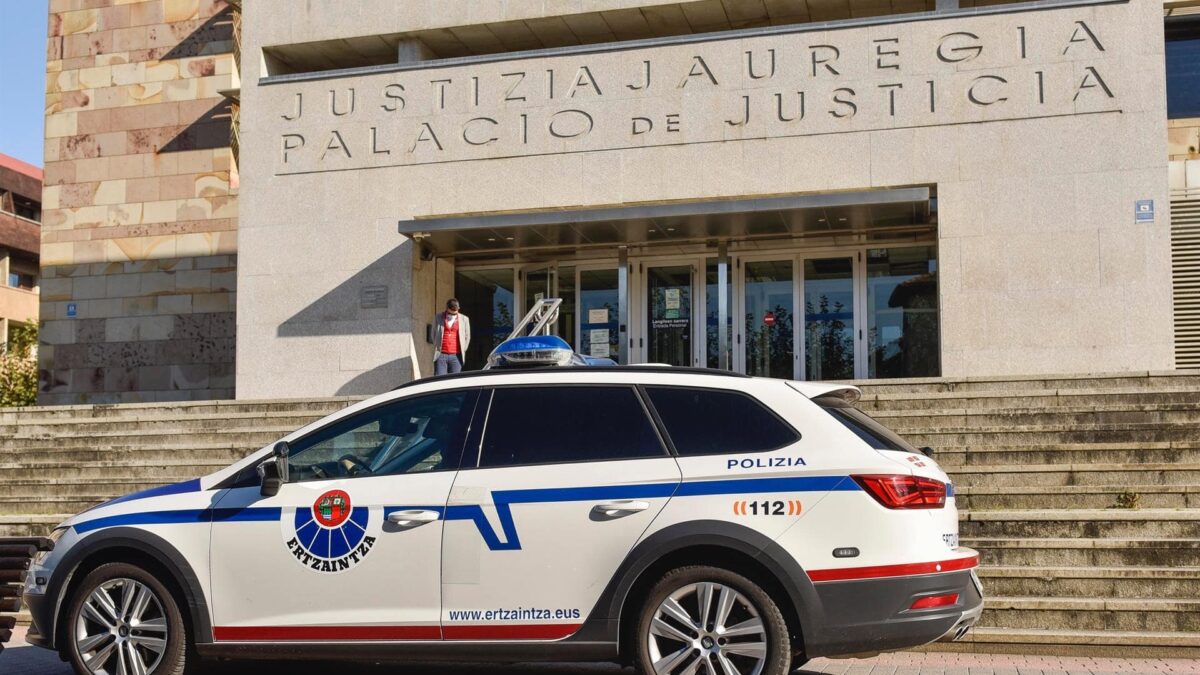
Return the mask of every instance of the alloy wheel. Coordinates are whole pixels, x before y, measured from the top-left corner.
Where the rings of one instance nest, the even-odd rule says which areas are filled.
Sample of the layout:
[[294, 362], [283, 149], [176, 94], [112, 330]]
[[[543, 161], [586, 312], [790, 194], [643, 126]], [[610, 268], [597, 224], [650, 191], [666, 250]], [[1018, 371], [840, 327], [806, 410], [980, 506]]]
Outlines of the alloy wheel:
[[767, 631], [759, 611], [747, 597], [731, 587], [716, 582], [699, 582], [679, 588], [662, 601], [656, 610], [646, 637], [648, 653], [656, 675], [758, 675], [763, 671], [767, 658]]
[[148, 586], [129, 578], [117, 578], [105, 582], [94, 589], [83, 604], [75, 624], [75, 645], [82, 663], [93, 675], [146, 675], [154, 671], [165, 653], [169, 636], [168, 621], [160, 600]]

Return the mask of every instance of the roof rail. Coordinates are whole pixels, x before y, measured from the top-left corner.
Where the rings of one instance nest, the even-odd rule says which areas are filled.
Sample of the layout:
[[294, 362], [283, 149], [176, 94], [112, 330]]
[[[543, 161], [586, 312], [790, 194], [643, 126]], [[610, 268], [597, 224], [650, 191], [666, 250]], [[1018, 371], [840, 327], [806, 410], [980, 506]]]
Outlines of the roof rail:
[[621, 365], [611, 366], [603, 365], [601, 366], [568, 366], [562, 367], [538, 366], [527, 368], [513, 368], [489, 370], [468, 371], [414, 380], [400, 385], [391, 390], [394, 391], [434, 381], [442, 382], [536, 372], [540, 374], [625, 372], [632, 373], [643, 373], [701, 375], [745, 379], [751, 379], [750, 375], [716, 369], [693, 367], [680, 367], [656, 365]]

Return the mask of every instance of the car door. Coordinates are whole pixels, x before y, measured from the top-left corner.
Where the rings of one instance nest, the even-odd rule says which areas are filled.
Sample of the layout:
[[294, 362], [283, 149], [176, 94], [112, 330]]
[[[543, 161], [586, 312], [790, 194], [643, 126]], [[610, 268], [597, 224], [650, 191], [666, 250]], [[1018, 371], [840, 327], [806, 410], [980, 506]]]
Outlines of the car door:
[[444, 535], [443, 574], [443, 627], [446, 640], [547, 640], [565, 637], [578, 630], [624, 558], [670, 498], [681, 480], [678, 465], [664, 446], [636, 388], [626, 385], [572, 385], [499, 386], [482, 394], [480, 406], [488, 405], [482, 433], [471, 435], [448, 505]]
[[334, 421], [290, 443], [288, 480], [274, 496], [262, 497], [258, 485], [231, 488], [215, 508], [211, 543], [214, 637], [217, 641], [440, 640], [440, 556], [444, 509], [479, 393], [475, 388], [405, 397]]

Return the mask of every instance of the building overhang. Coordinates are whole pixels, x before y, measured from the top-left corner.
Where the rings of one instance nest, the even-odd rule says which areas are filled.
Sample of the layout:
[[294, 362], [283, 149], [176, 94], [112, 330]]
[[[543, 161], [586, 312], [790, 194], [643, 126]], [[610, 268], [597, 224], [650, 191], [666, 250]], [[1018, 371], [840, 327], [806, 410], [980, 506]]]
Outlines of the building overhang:
[[663, 203], [583, 209], [422, 218], [399, 222], [399, 233], [416, 240], [432, 254], [440, 256], [470, 256], [515, 253], [521, 251], [557, 251], [604, 247], [766, 240], [790, 240], [858, 234], [890, 234], [931, 230], [936, 220], [936, 202], [929, 187], [910, 187], [893, 189], [766, 197], [715, 201]]

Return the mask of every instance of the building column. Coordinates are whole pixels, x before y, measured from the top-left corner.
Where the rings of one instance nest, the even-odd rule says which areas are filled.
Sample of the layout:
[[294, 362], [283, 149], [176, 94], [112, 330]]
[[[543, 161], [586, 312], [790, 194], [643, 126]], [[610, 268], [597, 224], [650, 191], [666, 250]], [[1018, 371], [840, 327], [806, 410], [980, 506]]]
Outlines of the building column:
[[717, 266], [718, 278], [717, 288], [718, 296], [718, 368], [722, 370], [731, 370], [731, 351], [729, 342], [730, 288], [728, 243], [723, 241], [718, 244]]
[[624, 365], [629, 363], [630, 338], [628, 329], [629, 309], [629, 276], [628, 249], [625, 245], [617, 248], [619, 252], [618, 265], [618, 335], [619, 339], [618, 358], [618, 363]]

